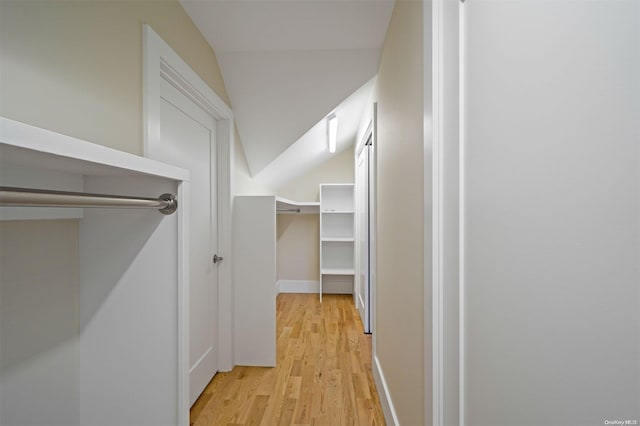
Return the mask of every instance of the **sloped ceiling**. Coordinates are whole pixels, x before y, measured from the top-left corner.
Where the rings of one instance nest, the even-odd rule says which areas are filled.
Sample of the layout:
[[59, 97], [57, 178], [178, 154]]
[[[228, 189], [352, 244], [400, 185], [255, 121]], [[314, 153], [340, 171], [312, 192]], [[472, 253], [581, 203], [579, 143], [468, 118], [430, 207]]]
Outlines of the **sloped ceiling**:
[[[255, 176], [295, 143], [311, 137], [309, 133], [320, 135], [323, 119], [373, 78], [377, 71], [380, 53], [394, 4], [393, 0], [256, 0], [180, 0], [183, 7], [215, 50], [235, 116], [239, 134], [251, 173]], [[308, 156], [298, 159], [289, 152], [289, 163], [295, 163], [298, 170], [312, 159]], [[339, 139], [347, 134], [341, 129], [347, 121], [341, 120], [339, 128]], [[280, 167], [287, 167], [287, 162], [280, 162]]]
[[335, 113], [339, 120], [336, 148], [336, 152], [332, 154], [328, 150], [327, 124], [324, 118], [308, 130], [305, 134], [270, 163], [255, 176], [264, 184], [277, 190], [311, 169], [339, 154], [353, 145], [360, 124], [364, 109], [371, 106], [371, 97], [375, 79], [371, 79], [334, 109]]

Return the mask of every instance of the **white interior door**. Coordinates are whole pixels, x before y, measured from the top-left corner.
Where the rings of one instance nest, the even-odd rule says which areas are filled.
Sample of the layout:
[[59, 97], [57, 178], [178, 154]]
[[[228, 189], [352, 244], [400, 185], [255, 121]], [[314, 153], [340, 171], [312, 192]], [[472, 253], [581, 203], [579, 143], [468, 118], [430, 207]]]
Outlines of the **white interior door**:
[[368, 142], [362, 149], [358, 155], [356, 161], [356, 195], [357, 199], [356, 212], [357, 216], [356, 221], [357, 231], [356, 236], [357, 240], [358, 254], [357, 258], [358, 264], [356, 282], [356, 306], [359, 312], [363, 325], [364, 330], [367, 334], [371, 332], [370, 296], [371, 292], [370, 279], [370, 187], [369, 183], [370, 177], [370, 151]]
[[155, 158], [190, 170], [189, 223], [190, 288], [189, 293], [189, 354], [190, 404], [194, 403], [218, 369], [217, 325], [217, 271], [212, 259], [217, 249], [216, 138], [216, 122], [214, 118], [181, 92], [162, 79], [160, 111], [161, 123], [161, 145], [155, 152]]

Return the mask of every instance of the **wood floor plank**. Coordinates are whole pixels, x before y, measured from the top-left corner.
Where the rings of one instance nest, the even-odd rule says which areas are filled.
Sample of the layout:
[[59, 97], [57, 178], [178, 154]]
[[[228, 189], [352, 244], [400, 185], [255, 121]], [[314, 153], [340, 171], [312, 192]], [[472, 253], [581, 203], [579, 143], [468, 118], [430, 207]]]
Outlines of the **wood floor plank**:
[[287, 426], [292, 424], [293, 416], [297, 402], [297, 399], [288, 398], [286, 399], [283, 408], [282, 406], [282, 411], [277, 423], [278, 426]]
[[254, 400], [248, 416], [248, 421], [244, 424], [251, 426], [256, 426], [260, 425], [262, 419], [269, 399], [270, 397], [267, 395], [257, 395]]
[[325, 295], [321, 305], [316, 294], [280, 294], [277, 299], [277, 364], [276, 368], [237, 367], [231, 372], [217, 374], [191, 409], [191, 426], [230, 426], [319, 425], [336, 426], [385, 425], [371, 370], [371, 336], [363, 333], [362, 326], [350, 295]]

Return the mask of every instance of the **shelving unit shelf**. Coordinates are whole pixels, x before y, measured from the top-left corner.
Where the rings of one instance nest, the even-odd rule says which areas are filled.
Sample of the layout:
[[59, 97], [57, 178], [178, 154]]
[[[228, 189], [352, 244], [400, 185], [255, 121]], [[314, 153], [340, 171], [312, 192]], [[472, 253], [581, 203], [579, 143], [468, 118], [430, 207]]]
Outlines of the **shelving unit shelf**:
[[319, 210], [320, 202], [302, 202], [294, 201], [280, 197], [275, 197], [276, 203], [276, 212], [279, 214], [294, 214], [298, 213], [303, 214], [318, 214]]
[[343, 269], [335, 268], [331, 269], [325, 268], [327, 269], [322, 269], [322, 274], [327, 275], [353, 275], [354, 273], [354, 269], [345, 268]]
[[354, 227], [354, 183], [346, 184], [320, 184], [320, 278], [319, 295], [322, 302], [323, 292], [331, 292], [351, 294], [353, 292], [355, 239]]

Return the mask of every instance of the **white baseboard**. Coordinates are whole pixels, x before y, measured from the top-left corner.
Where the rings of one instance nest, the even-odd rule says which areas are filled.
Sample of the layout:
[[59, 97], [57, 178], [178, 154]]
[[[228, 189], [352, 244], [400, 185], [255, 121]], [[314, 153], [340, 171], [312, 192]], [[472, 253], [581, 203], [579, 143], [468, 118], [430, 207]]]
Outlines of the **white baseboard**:
[[373, 375], [381, 404], [386, 424], [391, 425], [399, 426], [399, 422], [397, 416], [384, 375], [377, 356], [373, 355]]
[[276, 284], [276, 293], [319, 293], [319, 281], [297, 280], [279, 280]]
[[[280, 280], [276, 282], [276, 294], [283, 293], [319, 293], [319, 281], [299, 280]], [[353, 294], [353, 277], [333, 277], [324, 279], [323, 286], [323, 293], [328, 294]]]

